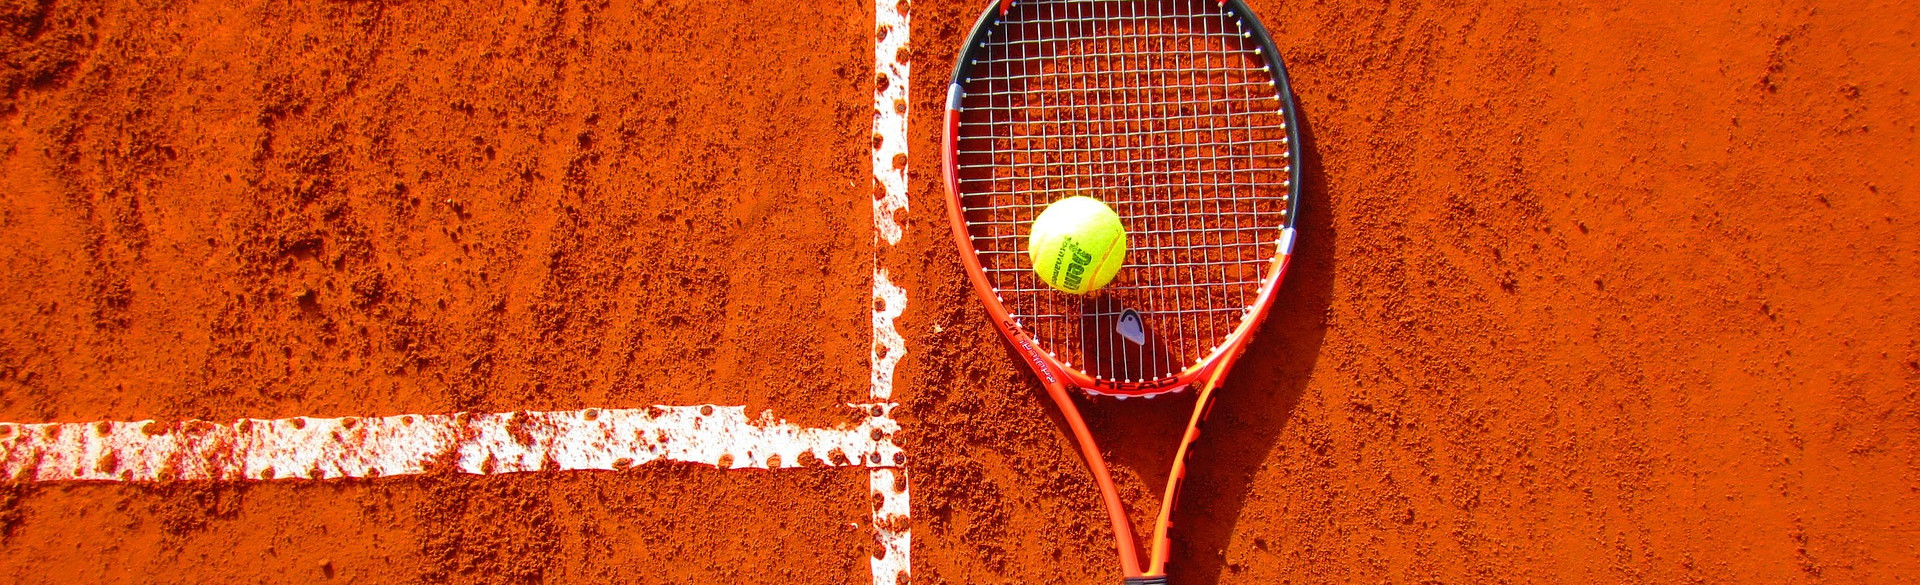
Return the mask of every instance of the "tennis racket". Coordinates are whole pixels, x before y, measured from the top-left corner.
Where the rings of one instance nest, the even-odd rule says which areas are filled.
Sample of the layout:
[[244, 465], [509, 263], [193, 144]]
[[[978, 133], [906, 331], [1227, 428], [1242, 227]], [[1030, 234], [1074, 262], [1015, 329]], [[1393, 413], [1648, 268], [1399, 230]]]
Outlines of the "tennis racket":
[[[1264, 27], [1240, 0], [997, 0], [981, 14], [958, 58], [947, 100], [943, 163], [952, 233], [974, 289], [1000, 330], [1035, 371], [1064, 418], [1099, 488], [1114, 531], [1125, 584], [1165, 584], [1172, 519], [1191, 444], [1197, 439], [1216, 390], [1271, 305], [1291, 254], [1300, 183], [1298, 124], [1285, 70]], [[1178, 447], [1143, 566], [1130, 521], [1070, 388], [1120, 399], [1161, 395], [1197, 386], [1197, 402]], [[1074, 195], [1094, 196], [1117, 211], [1129, 235], [1127, 264], [1106, 288], [1085, 296], [1057, 292], [1038, 279], [1026, 250], [1030, 225], [1047, 204]]]

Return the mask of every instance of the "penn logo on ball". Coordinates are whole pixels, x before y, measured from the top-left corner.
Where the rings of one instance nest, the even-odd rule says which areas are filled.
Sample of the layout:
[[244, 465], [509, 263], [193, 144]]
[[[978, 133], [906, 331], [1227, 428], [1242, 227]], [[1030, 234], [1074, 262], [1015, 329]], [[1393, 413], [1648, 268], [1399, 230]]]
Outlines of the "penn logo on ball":
[[1086, 294], [1106, 286], [1118, 273], [1125, 262], [1127, 247], [1127, 235], [1118, 215], [1103, 202], [1088, 196], [1072, 196], [1054, 202], [1041, 212], [1032, 224], [1028, 244], [1029, 257], [1039, 278], [1054, 289], [1071, 294]]

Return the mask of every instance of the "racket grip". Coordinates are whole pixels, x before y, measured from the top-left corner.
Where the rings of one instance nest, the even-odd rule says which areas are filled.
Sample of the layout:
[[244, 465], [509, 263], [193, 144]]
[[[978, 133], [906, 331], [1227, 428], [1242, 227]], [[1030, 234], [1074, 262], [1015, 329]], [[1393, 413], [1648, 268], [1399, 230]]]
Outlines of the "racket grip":
[[1169, 578], [1165, 575], [1158, 575], [1156, 576], [1148, 576], [1126, 577], [1123, 580], [1123, 585], [1166, 585]]

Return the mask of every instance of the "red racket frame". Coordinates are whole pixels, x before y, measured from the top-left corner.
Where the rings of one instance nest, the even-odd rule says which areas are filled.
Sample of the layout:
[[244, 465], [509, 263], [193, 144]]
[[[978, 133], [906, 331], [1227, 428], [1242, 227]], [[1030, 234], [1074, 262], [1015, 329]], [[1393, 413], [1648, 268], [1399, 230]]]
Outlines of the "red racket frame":
[[[1213, 393], [1241, 355], [1270, 308], [1291, 259], [1301, 175], [1297, 116], [1285, 70], [1262, 24], [1240, 0], [1222, 0], [1219, 4], [1239, 17], [1260, 36], [1284, 108], [1292, 152], [1291, 211], [1252, 312], [1208, 358], [1174, 376], [1151, 381], [1127, 382], [1100, 379], [1065, 365], [1038, 347], [1032, 336], [1018, 325], [1000, 300], [971, 241], [961, 197], [958, 164], [959, 127], [967, 61], [983, 27], [994, 25], [992, 19], [1007, 12], [1014, 0], [995, 0], [981, 15], [956, 66], [944, 116], [943, 168], [950, 228], [976, 296], [981, 300], [998, 330], [1008, 339], [1034, 370], [1065, 421], [1100, 490], [1115, 537], [1126, 584], [1165, 583], [1172, 518], [1186, 470], [1187, 455], [1211, 409]], [[1068, 387], [1118, 397], [1149, 396], [1181, 390], [1199, 382], [1199, 394], [1173, 461], [1149, 546], [1147, 567], [1142, 568], [1133, 528], [1106, 463]]]

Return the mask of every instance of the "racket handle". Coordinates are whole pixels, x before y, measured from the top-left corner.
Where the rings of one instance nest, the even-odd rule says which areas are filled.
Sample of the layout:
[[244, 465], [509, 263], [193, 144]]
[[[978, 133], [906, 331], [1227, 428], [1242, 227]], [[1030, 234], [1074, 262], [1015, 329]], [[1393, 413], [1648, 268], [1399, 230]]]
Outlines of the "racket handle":
[[1123, 585], [1166, 585], [1169, 578], [1165, 575], [1157, 575], [1155, 576], [1147, 576], [1125, 577], [1123, 580]]

